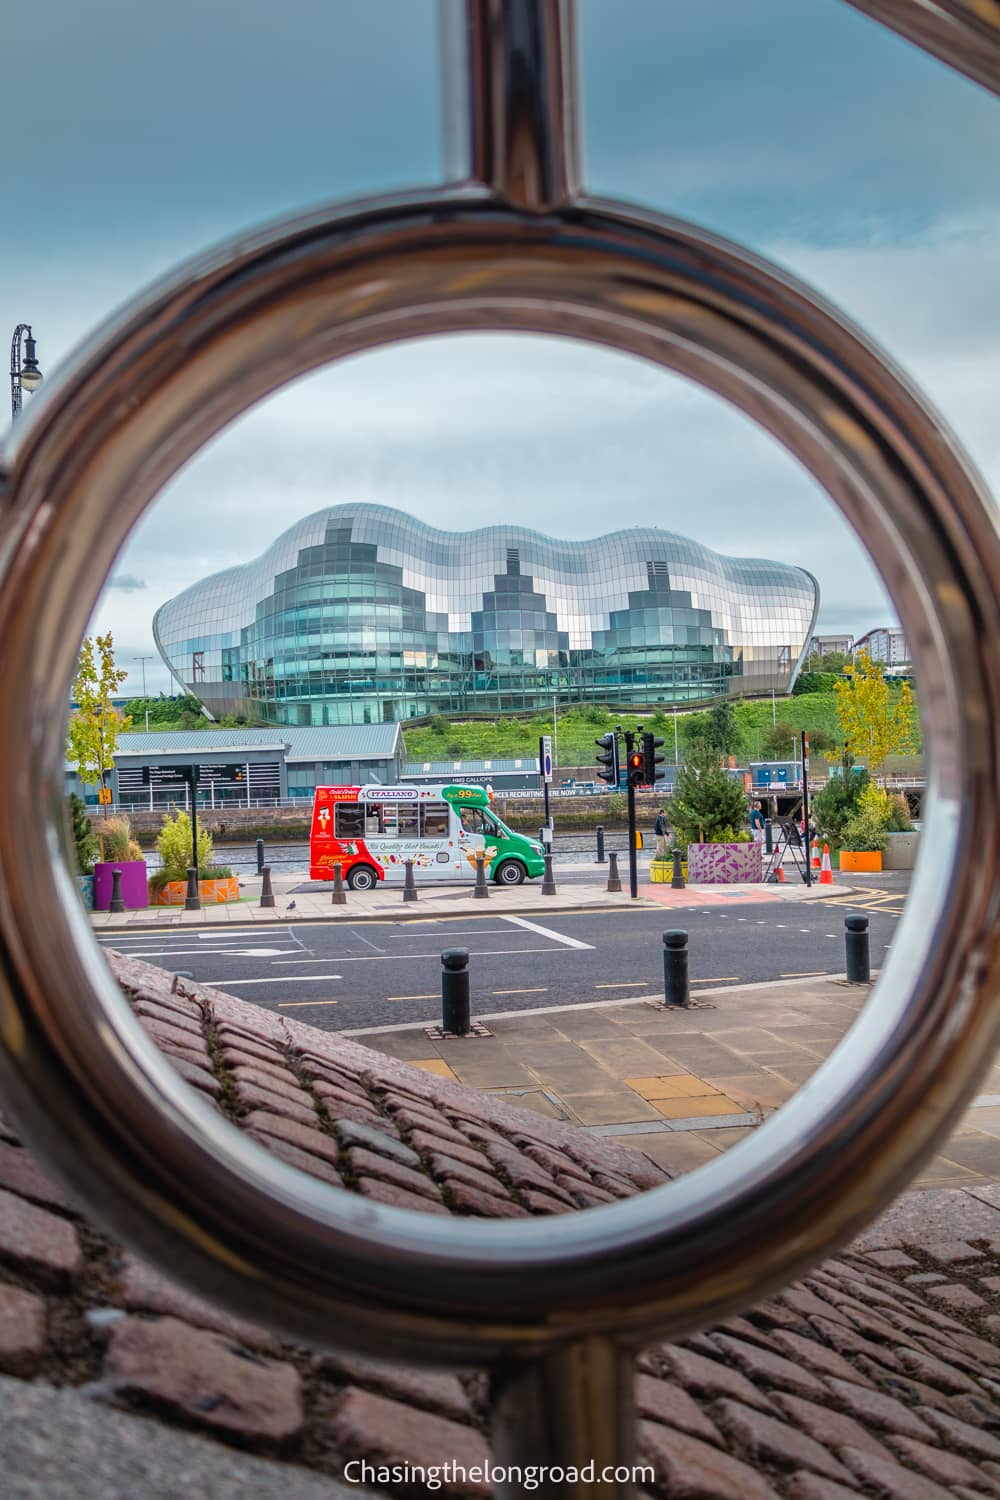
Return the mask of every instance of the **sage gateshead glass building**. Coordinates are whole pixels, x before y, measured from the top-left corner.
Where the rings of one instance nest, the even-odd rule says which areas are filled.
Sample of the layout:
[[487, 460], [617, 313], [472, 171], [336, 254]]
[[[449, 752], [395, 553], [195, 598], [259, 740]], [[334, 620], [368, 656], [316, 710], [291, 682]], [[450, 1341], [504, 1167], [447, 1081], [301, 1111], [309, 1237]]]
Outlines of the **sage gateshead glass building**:
[[687, 704], [722, 696], [789, 691], [815, 626], [819, 597], [816, 580], [803, 569], [766, 560], [726, 558], [689, 539], [655, 528], [634, 528], [583, 541], [557, 540], [521, 526], [497, 525], [466, 532], [442, 532], [396, 510], [367, 503], [328, 507], [294, 524], [259, 559], [203, 579], [161, 606], [154, 619], [155, 643], [175, 679], [216, 715], [242, 713], [258, 721], [292, 725], [363, 724], [426, 716], [527, 711], [562, 701], [612, 705]]

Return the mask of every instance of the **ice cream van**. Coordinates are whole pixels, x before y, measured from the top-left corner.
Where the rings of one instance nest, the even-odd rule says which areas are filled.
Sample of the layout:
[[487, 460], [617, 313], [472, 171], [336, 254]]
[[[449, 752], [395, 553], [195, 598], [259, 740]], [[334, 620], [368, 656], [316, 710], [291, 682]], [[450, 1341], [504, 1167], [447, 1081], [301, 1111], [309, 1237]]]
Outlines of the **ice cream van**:
[[310, 879], [333, 879], [335, 866], [341, 864], [343, 878], [353, 890], [370, 890], [381, 880], [404, 881], [406, 860], [412, 860], [416, 881], [474, 879], [478, 851], [485, 855], [487, 873], [500, 885], [516, 885], [544, 874], [544, 852], [542, 844], [509, 829], [490, 807], [488, 793], [483, 787], [442, 784], [429, 786], [381, 785], [320, 787], [316, 789], [310, 843]]

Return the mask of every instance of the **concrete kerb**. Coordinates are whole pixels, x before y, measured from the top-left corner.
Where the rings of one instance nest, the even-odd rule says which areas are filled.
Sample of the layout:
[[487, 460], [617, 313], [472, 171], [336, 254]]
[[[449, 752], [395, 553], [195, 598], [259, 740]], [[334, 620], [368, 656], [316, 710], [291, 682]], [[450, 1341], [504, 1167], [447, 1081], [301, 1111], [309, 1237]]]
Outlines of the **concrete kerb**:
[[[474, 1019], [483, 1022], [541, 1017], [572, 1012], [603, 1010], [653, 1005], [663, 1007], [663, 992], [653, 992], [643, 996], [592, 1001], [582, 1001], [559, 1005], [533, 1007], [525, 1010], [484, 1013], [476, 1011]], [[811, 976], [807, 985], [801, 978], [770, 980], [701, 988], [692, 991], [692, 999], [696, 1001], [731, 995], [741, 996], [755, 992], [797, 989], [804, 992], [835, 984], [843, 988], [847, 983], [845, 972]], [[428, 1026], [438, 1024], [439, 1016], [426, 1019], [337, 1031], [337, 1035], [347, 1037], [372, 1036], [423, 1030]], [[881, 970], [872, 969], [872, 987]], [[690, 1008], [694, 1014], [698, 1008], [696, 1004]]]
[[[244, 884], [251, 898], [189, 912], [178, 906], [129, 911], [123, 914], [89, 912], [93, 928], [101, 932], [195, 925], [257, 925], [261, 923], [362, 922], [399, 922], [482, 915], [482, 906], [474, 901], [472, 891], [456, 893], [454, 888], [421, 887], [422, 908], [401, 911], [397, 886], [362, 897], [352, 893], [345, 907], [331, 908], [327, 886], [306, 892], [294, 890], [304, 879], [303, 875], [278, 877], [273, 883], [277, 899], [274, 908], [261, 908], [252, 903], [255, 880]], [[498, 916], [504, 909], [522, 915], [583, 914], [613, 909], [678, 911], [708, 902], [746, 904], [755, 897], [765, 901], [792, 902], [850, 896], [857, 889], [849, 886], [803, 887], [756, 886], [752, 887], [690, 886], [674, 895], [684, 899], [666, 902], [656, 894], [642, 894], [633, 901], [626, 892], [609, 894], [603, 885], [581, 885], [562, 888], [556, 895], [542, 899], [536, 887], [494, 888], [491, 892]], [[294, 916], [289, 917], [289, 896], [293, 901]]]

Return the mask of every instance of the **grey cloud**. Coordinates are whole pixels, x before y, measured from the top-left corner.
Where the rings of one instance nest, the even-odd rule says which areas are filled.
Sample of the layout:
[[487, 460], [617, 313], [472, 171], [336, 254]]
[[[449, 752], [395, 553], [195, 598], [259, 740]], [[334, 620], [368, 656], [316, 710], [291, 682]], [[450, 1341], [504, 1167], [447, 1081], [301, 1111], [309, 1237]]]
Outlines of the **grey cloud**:
[[131, 593], [147, 589], [145, 580], [132, 574], [124, 573], [116, 573], [110, 577], [106, 585], [106, 589], [127, 593]]

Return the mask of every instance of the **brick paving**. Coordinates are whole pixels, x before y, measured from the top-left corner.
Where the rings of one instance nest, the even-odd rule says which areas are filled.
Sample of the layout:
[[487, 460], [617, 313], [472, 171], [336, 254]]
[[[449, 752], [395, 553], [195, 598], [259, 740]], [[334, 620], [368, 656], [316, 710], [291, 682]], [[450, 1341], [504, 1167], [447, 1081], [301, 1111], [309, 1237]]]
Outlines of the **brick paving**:
[[[347, 1462], [477, 1465], [490, 1455], [484, 1372], [431, 1372], [291, 1345], [189, 1292], [101, 1234], [42, 1172], [10, 1123], [0, 1120], [0, 1368], [5, 1496], [90, 1497], [98, 1473], [106, 1500], [159, 1500], [176, 1493], [344, 1496], [338, 1483]], [[909, 1193], [849, 1248], [785, 1290], [690, 1338], [649, 1347], [637, 1360], [638, 1451], [656, 1470], [648, 1493], [674, 1500], [986, 1500], [1000, 1489], [1000, 1187], [977, 1185]], [[195, 985], [171, 994], [169, 976], [133, 961], [114, 960], [119, 979], [157, 1043], [225, 1115], [271, 1151], [338, 1188], [439, 1213], [532, 1216], [574, 1211], [657, 1186], [671, 1174], [642, 1151], [533, 1112]], [[474, 1480], [443, 1487], [445, 1494], [485, 1496], [489, 1486]], [[100, 1460], [81, 1457], [100, 1436]], [[158, 1461], [168, 1453], [174, 1491]], [[390, 1493], [416, 1490], [388, 1480]]]

